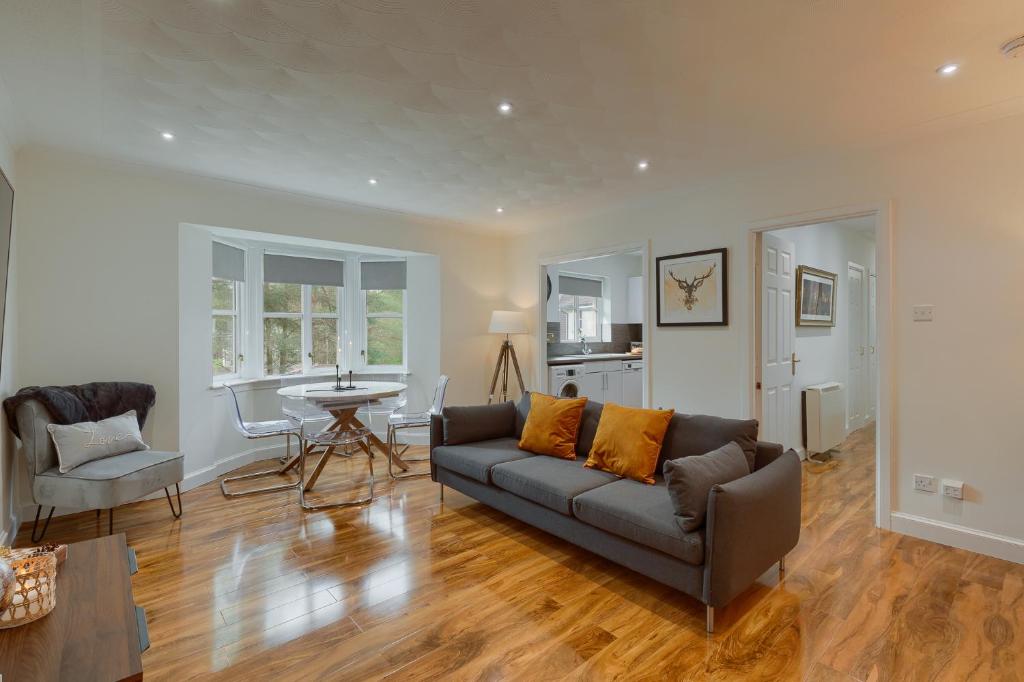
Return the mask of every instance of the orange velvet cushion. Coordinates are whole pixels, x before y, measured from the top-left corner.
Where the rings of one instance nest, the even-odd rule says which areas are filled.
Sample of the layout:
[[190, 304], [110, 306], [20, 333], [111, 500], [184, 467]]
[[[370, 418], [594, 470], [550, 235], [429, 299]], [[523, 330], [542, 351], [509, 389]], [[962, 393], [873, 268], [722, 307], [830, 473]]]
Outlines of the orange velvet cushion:
[[674, 411], [633, 408], [608, 403], [603, 408], [592, 448], [584, 466], [597, 469], [649, 484], [655, 483], [653, 476], [664, 438]]
[[519, 448], [530, 452], [568, 459], [576, 459], [575, 447], [584, 407], [588, 398], [562, 399], [534, 392], [531, 396], [530, 408], [519, 444]]

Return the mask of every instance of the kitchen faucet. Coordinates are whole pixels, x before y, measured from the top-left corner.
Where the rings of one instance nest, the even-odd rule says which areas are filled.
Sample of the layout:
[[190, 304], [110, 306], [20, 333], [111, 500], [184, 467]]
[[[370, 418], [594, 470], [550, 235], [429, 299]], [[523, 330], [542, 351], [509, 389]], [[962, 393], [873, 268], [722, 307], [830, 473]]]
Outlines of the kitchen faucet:
[[582, 323], [578, 328], [578, 337], [580, 338], [581, 346], [581, 354], [589, 356], [593, 352], [589, 345], [583, 333]]

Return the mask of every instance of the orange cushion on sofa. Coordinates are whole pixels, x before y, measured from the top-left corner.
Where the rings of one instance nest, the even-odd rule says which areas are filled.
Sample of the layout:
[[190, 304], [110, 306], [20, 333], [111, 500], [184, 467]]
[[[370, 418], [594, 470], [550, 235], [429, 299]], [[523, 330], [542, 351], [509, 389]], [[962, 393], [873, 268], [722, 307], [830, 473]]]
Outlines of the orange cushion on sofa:
[[674, 411], [632, 408], [609, 403], [604, 405], [591, 451], [584, 466], [597, 469], [649, 484], [655, 483], [653, 476], [664, 438]]
[[530, 452], [568, 459], [576, 459], [575, 447], [584, 407], [588, 398], [561, 399], [551, 396], [533, 392], [530, 397], [530, 407], [519, 444], [519, 448]]

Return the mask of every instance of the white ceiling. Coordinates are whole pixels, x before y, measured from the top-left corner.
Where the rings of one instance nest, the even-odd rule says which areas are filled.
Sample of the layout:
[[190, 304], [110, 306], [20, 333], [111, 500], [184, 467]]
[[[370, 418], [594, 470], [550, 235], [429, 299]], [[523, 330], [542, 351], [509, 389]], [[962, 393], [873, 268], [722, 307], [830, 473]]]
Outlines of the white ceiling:
[[[830, 153], [1024, 112], [1024, 61], [1002, 57], [1000, 43], [1024, 32], [1024, 3], [1019, 0], [190, 0], [4, 0], [0, 6], [0, 75], [17, 111], [16, 139], [319, 196], [462, 221], [497, 230], [528, 227], [531, 215], [607, 202], [782, 158]], [[963, 65], [955, 78], [940, 78], [934, 68], [951, 60]], [[513, 115], [503, 118], [495, 108], [504, 99], [514, 104]], [[639, 158], [652, 160], [648, 173], [634, 170]], [[164, 129], [176, 133], [173, 143], [160, 139]]]

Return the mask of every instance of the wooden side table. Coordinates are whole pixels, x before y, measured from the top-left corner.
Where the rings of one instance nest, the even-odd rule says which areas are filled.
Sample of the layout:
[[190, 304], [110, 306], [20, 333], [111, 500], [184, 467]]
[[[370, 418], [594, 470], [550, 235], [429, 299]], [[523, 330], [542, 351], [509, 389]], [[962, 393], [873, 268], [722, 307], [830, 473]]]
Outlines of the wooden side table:
[[55, 609], [42, 619], [25, 625], [0, 631], [0, 674], [4, 680], [43, 681], [55, 680], [98, 681], [143, 680], [141, 652], [148, 644], [144, 618], [134, 604], [130, 577], [134, 560], [123, 533], [68, 545], [67, 560], [58, 567], [56, 582], [57, 596]]

